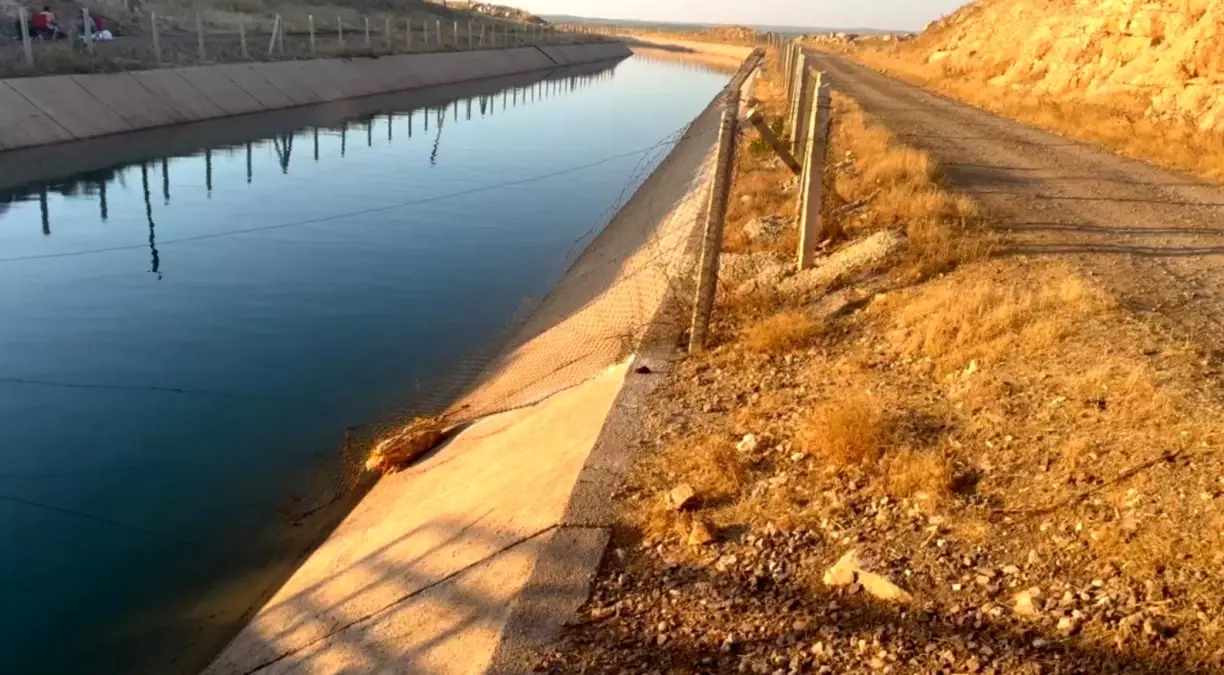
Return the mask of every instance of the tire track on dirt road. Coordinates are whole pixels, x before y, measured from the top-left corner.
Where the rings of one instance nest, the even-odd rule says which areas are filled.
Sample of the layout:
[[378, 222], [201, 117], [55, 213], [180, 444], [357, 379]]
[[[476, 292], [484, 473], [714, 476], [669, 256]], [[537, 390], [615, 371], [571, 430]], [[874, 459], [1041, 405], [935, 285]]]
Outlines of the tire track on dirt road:
[[835, 90], [856, 100], [866, 113], [884, 125], [908, 145], [927, 151], [940, 163], [947, 184], [977, 199], [1003, 238], [998, 255], [1048, 256], [1066, 260], [1098, 279], [1128, 309], [1157, 322], [1178, 340], [1189, 340], [1215, 361], [1224, 360], [1218, 337], [1224, 326], [1224, 188], [1011, 121], [885, 76], [835, 54], [812, 53], [817, 67], [827, 73]]

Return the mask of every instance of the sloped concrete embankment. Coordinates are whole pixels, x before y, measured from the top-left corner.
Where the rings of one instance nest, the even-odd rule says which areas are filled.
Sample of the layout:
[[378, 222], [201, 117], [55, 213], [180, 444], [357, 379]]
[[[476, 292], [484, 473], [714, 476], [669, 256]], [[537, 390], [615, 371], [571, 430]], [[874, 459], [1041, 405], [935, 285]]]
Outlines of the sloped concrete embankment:
[[627, 57], [632, 52], [623, 44], [607, 43], [447, 53], [413, 54], [361, 59], [325, 59], [264, 63], [214, 65], [105, 74], [68, 75], [0, 80], [0, 151], [65, 142], [158, 127], [336, 101], [396, 91], [450, 84]]
[[710, 186], [719, 115], [713, 105], [692, 124], [669, 155], [575, 263], [457, 409], [488, 413], [430, 456], [404, 472], [383, 478], [206, 670], [207, 675], [370, 672], [469, 673], [504, 670], [518, 662], [580, 602], [608, 539], [599, 517], [600, 487], [628, 466], [628, 456], [616, 439], [632, 416], [632, 399], [658, 376], [636, 373], [641, 357], [630, 357], [631, 341], [645, 335], [674, 293], [674, 281], [694, 258]]

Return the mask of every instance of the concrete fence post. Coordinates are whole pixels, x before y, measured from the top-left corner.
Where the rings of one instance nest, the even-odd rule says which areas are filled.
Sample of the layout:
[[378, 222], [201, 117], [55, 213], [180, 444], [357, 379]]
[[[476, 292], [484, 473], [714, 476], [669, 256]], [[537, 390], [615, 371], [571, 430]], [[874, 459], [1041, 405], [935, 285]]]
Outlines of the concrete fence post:
[[341, 17], [337, 16], [337, 24], [338, 40], [339, 44], [343, 45], [344, 43], [343, 22]]
[[815, 92], [815, 102], [807, 121], [806, 146], [806, 157], [800, 185], [800, 236], [797, 265], [800, 271], [812, 267], [817, 246], [828, 237], [821, 218], [823, 175], [829, 142], [828, 136], [831, 119], [831, 93], [829, 84], [824, 82], [823, 73], [816, 75], [811, 87]]
[[278, 13], [277, 18], [278, 29], [277, 34], [277, 41], [279, 52], [284, 55], [285, 49], [284, 41], [285, 39], [285, 29], [284, 22]]
[[197, 11], [195, 16], [196, 20], [198, 55], [199, 62], [204, 62], [206, 59], [206, 54], [201, 14]]
[[704, 234], [698, 273], [698, 282], [690, 332], [689, 353], [697, 353], [704, 351], [717, 289], [720, 257], [736, 152], [739, 105], [739, 92], [730, 88], [725, 95], [718, 139], [715, 172], [706, 218]]
[[94, 28], [89, 11], [86, 7], [81, 9], [82, 17], [83, 35], [87, 50], [91, 55], [94, 50], [93, 31]]
[[314, 18], [312, 14], [308, 16], [309, 42], [310, 53], [312, 57], [316, 55], [316, 35]]
[[453, 22], [453, 44], [456, 50], [462, 48], [460, 43], [459, 36], [459, 23], [457, 20]]
[[239, 21], [240, 51], [242, 59], [249, 59], [249, 54], [245, 26], [246, 20], [244, 16]]
[[157, 14], [155, 11], [150, 14], [151, 20], [152, 42], [155, 55], [155, 63], [160, 67], [162, 63], [159, 36], [159, 31], [157, 18]]
[[435, 19], [435, 34], [437, 43], [439, 47], [443, 46], [444, 42], [443, 37], [440, 19]]
[[479, 47], [483, 48], [485, 45], [486, 23], [482, 22], [480, 26], [479, 43]]
[[391, 20], [389, 15], [384, 17], [385, 29], [385, 37], [386, 47], [389, 52], [394, 52], [392, 29]]
[[807, 122], [809, 113], [812, 106], [813, 88], [813, 81], [810, 64], [806, 53], [800, 53], [796, 68], [796, 83], [794, 101], [794, 112], [792, 116], [792, 153], [801, 161], [807, 161], [801, 153], [805, 152], [808, 128]]
[[369, 17], [365, 15], [364, 19], [364, 23], [365, 45], [367, 48], [371, 47], [370, 28], [369, 21]]
[[24, 6], [19, 6], [18, 8], [23, 54], [27, 67], [33, 67], [33, 58], [31, 41], [31, 37], [29, 33], [29, 27], [28, 16]]
[[278, 15], [274, 18], [274, 22], [267, 52], [269, 56], [273, 54], [277, 43], [277, 35], [280, 22], [280, 16]]
[[470, 50], [474, 48], [473, 37], [473, 22], [469, 20], [467, 23], [467, 29], [466, 48]]
[[413, 43], [413, 26], [412, 28], [411, 18], [406, 20], [406, 47], [408, 51], [412, 51]]
[[423, 20], [423, 26], [422, 24], [423, 32], [423, 43], [427, 48], [429, 44], [429, 37], [428, 26], [429, 28], [428, 20]]

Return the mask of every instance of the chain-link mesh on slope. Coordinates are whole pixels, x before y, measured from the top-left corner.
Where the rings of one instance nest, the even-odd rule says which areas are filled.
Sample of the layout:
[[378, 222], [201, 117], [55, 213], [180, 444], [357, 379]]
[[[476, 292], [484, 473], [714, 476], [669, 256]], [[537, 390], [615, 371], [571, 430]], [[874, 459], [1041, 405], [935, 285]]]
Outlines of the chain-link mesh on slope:
[[[607, 225], [588, 244], [551, 293], [544, 298], [498, 356], [483, 370], [475, 385], [450, 408], [447, 416], [457, 420], [472, 419], [538, 402], [555, 393], [581, 383], [617, 363], [636, 349], [651, 324], [674, 318], [665, 312], [673, 299], [684, 301], [691, 293], [691, 277], [714, 173], [714, 154], [718, 132], [719, 106], [713, 103], [688, 128], [641, 159], [637, 173], [627, 184], [623, 194], [633, 194]], [[577, 251], [590, 235], [576, 242]]]

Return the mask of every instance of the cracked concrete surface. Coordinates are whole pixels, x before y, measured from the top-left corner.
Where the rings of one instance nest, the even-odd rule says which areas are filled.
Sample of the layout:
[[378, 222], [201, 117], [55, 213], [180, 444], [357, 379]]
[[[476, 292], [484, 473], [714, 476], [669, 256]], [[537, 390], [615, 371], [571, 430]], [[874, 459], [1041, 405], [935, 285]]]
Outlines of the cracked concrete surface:
[[211, 675], [298, 673], [482, 673], [492, 656], [513, 601], [530, 576], [540, 552], [549, 543], [569, 501], [571, 491], [627, 374], [627, 362], [541, 403], [481, 420], [417, 467], [383, 479], [253, 619], [205, 673]]

